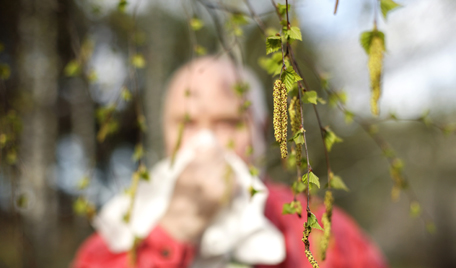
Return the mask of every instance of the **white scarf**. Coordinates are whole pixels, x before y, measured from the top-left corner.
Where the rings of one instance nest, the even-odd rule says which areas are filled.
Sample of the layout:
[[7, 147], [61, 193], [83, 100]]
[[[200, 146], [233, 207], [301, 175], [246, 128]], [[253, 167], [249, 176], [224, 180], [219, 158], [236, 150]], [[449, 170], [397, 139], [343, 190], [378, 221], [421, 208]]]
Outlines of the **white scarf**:
[[[267, 189], [260, 179], [251, 175], [246, 164], [233, 152], [225, 152], [224, 156], [226, 161], [231, 167], [235, 175], [238, 186], [241, 190], [239, 194], [235, 196], [230, 206], [221, 210], [212, 223], [203, 234], [199, 250], [193, 267], [218, 267], [232, 258], [239, 262], [247, 264], [278, 264], [285, 258], [285, 248], [283, 235], [263, 214], [268, 193]], [[174, 165], [171, 167], [169, 159], [165, 159], [154, 166], [150, 174], [150, 181], [140, 181], [135, 198], [133, 211], [128, 224], [123, 221], [123, 217], [128, 208], [132, 199], [126, 194], [119, 194], [107, 203], [94, 220], [93, 225], [108, 244], [109, 249], [113, 252], [124, 252], [131, 248], [136, 237], [143, 238], [147, 237], [159, 220], [165, 213], [169, 204], [177, 178], [195, 156], [195, 148], [202, 146], [212, 146], [217, 142], [211, 131], [203, 130], [196, 136], [190, 146], [186, 147], [177, 154]], [[249, 189], [251, 185], [259, 192], [250, 198]]]

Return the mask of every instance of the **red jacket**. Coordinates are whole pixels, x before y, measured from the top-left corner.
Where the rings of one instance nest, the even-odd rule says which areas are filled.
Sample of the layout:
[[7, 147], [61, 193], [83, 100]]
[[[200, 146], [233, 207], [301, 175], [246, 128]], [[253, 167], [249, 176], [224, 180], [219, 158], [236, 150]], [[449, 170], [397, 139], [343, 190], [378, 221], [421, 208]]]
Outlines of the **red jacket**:
[[[316, 230], [312, 231], [310, 238], [311, 249], [321, 268], [383, 268], [388, 267], [381, 253], [376, 247], [361, 231], [357, 225], [352, 219], [339, 209], [335, 208], [332, 218], [332, 236], [325, 261], [319, 260], [318, 243], [323, 232]], [[266, 183], [269, 192], [264, 215], [284, 234], [286, 246], [286, 258], [282, 263], [273, 266], [257, 265], [257, 268], [275, 267], [280, 268], [312, 268], [304, 252], [304, 246], [301, 240], [305, 218], [300, 219], [295, 215], [282, 215], [283, 204], [292, 201], [293, 196], [289, 187], [282, 185]], [[158, 268], [189, 267], [196, 253], [195, 245], [186, 244], [175, 240], [171, 237], [158, 225], [141, 243], [136, 250], [137, 268]], [[95, 233], [84, 242], [77, 253], [73, 268], [129, 268], [129, 253], [111, 253], [101, 236]], [[325, 209], [321, 202], [312, 202], [312, 210], [320, 222]], [[302, 197], [301, 201], [304, 207], [305, 201]]]

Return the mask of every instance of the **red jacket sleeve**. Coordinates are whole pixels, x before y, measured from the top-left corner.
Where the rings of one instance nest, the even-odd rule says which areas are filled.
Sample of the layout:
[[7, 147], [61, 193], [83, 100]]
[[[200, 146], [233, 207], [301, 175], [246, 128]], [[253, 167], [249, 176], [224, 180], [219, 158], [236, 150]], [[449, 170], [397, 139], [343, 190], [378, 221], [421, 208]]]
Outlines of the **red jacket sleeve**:
[[[167, 267], [171, 268], [176, 267], [184, 268], [190, 266], [195, 254], [195, 248], [194, 246], [176, 241], [165, 232], [161, 227], [157, 226], [138, 246], [136, 256], [136, 268], [162, 268]], [[95, 233], [88, 238], [82, 245], [76, 255], [73, 265], [74, 268], [130, 268], [131, 257], [128, 252], [116, 253], [112, 253], [103, 239], [99, 234]]]
[[[321, 268], [360, 268], [364, 267], [375, 268], [384, 268], [388, 267], [381, 253], [377, 248], [362, 232], [355, 222], [347, 215], [339, 209], [335, 208], [333, 213], [332, 222], [332, 237], [330, 241], [326, 261], [321, 261], [319, 251], [319, 242], [323, 232], [315, 229], [310, 235], [311, 250]], [[304, 245], [301, 240], [305, 217], [301, 218], [295, 215], [282, 215], [282, 208], [284, 203], [290, 203], [293, 199], [293, 194], [288, 186], [266, 183], [269, 191], [269, 196], [266, 204], [265, 215], [283, 234], [285, 238], [286, 248], [286, 258], [281, 264], [273, 266], [266, 266], [260, 265], [256, 268], [276, 267], [274, 268], [300, 268], [311, 267], [304, 253]], [[311, 208], [321, 224], [321, 217], [325, 210], [324, 206], [320, 202], [312, 202], [315, 204]], [[306, 200], [302, 197], [298, 198], [304, 206]]]

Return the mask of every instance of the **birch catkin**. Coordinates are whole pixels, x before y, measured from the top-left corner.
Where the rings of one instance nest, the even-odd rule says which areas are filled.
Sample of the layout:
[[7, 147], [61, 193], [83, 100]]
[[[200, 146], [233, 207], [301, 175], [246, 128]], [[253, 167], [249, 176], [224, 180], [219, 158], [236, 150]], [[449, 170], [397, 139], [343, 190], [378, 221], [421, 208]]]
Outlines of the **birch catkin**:
[[[301, 113], [300, 104], [298, 98], [295, 96], [290, 102], [289, 110], [290, 120], [291, 129], [294, 136], [301, 128]], [[296, 145], [296, 163], [299, 167], [300, 164], [302, 149], [301, 145], [297, 144]]]
[[276, 80], [274, 84], [273, 93], [273, 105], [274, 103], [273, 112], [273, 117], [274, 135], [276, 140], [280, 145], [281, 157], [286, 158], [288, 154], [287, 145], [287, 126], [288, 122], [287, 105], [287, 91], [285, 86], [280, 80]]
[[381, 79], [383, 60], [383, 53], [385, 49], [382, 39], [378, 36], [374, 36], [371, 43], [369, 51], [369, 56], [368, 65], [370, 74], [371, 88], [372, 92], [371, 101], [371, 110], [374, 115], [379, 115], [378, 101], [380, 97], [381, 93]]
[[326, 191], [326, 193], [324, 203], [326, 208], [326, 212], [323, 214], [322, 218], [322, 222], [324, 226], [324, 234], [322, 238], [322, 240], [320, 244], [322, 260], [326, 260], [326, 253], [328, 248], [330, 237], [331, 231], [332, 209], [333, 200], [332, 192], [330, 191]]

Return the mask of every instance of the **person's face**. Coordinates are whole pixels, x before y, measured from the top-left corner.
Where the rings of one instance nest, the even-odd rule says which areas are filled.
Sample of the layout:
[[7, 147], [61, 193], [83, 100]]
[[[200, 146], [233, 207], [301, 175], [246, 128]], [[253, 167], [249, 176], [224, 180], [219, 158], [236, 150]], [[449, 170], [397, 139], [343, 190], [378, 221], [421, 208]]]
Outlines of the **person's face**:
[[185, 126], [182, 139], [181, 148], [185, 146], [191, 139], [196, 134], [200, 131], [205, 129], [213, 132], [221, 146], [231, 147], [244, 161], [249, 162], [246, 151], [251, 144], [250, 126], [251, 122], [250, 117], [247, 113], [241, 114], [240, 109], [243, 100], [235, 93], [234, 88], [236, 81], [236, 75], [233, 67], [228, 64], [215, 64], [207, 61], [204, 65], [197, 64], [192, 66], [191, 69], [187, 68], [175, 78], [170, 86], [164, 109], [164, 129], [165, 147], [167, 155], [171, 155], [176, 145], [179, 130], [179, 126], [185, 119], [187, 113], [189, 118]]

